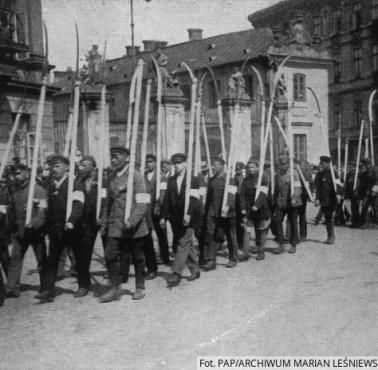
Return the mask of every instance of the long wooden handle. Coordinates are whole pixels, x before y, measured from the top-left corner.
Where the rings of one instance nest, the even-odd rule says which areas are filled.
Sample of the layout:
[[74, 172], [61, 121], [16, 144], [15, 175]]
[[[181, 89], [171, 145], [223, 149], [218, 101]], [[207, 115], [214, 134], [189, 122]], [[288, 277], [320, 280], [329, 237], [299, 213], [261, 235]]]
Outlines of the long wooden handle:
[[349, 142], [348, 138], [347, 137], [345, 144], [345, 150], [344, 167], [344, 172], [343, 176], [344, 184], [346, 183], [347, 167], [348, 162]]
[[226, 162], [227, 160], [227, 152], [225, 142], [225, 138], [223, 120], [223, 115], [221, 102], [219, 99], [217, 102], [217, 111], [219, 123], [220, 135], [221, 140], [222, 156], [224, 161]]
[[[141, 165], [140, 170], [142, 175], [144, 175], [146, 165], [147, 143], [148, 138], [149, 116], [150, 98], [151, 92], [151, 88], [152, 80], [148, 78], [146, 91], [145, 106], [144, 116], [143, 131], [142, 137], [141, 156]], [[157, 166], [157, 171], [160, 171], [160, 164], [158, 168]]]
[[206, 156], [208, 165], [209, 172], [209, 176], [211, 177], [213, 176], [211, 162], [211, 158], [210, 154], [208, 138], [207, 133], [206, 124], [205, 119], [203, 113], [201, 117], [204, 141], [205, 145]]
[[66, 221], [70, 216], [72, 211], [73, 193], [74, 185], [75, 165], [77, 142], [77, 136], [78, 126], [79, 112], [80, 90], [80, 84], [77, 80], [75, 87], [74, 94], [74, 106], [72, 128], [72, 137], [70, 155], [70, 160], [68, 180], [68, 191], [66, 213]]
[[201, 156], [200, 149], [200, 137], [201, 117], [201, 103], [199, 100], [196, 104], [195, 126], [195, 145], [194, 166], [194, 172], [195, 176], [198, 176], [200, 172], [200, 165], [201, 159], [200, 161]]
[[65, 142], [65, 146], [63, 152], [63, 156], [68, 157], [69, 153], [70, 144], [72, 136], [72, 129], [73, 115], [73, 111], [70, 109], [68, 117], [67, 129], [66, 131]]
[[96, 219], [99, 219], [101, 207], [103, 180], [104, 159], [105, 151], [108, 148], [105, 145], [105, 139], [106, 135], [105, 130], [106, 123], [105, 120], [106, 98], [106, 87], [107, 86], [103, 85], [101, 91], [101, 110], [100, 114], [101, 126], [101, 135], [100, 142], [101, 144], [99, 161], [98, 166], [98, 175], [97, 184], [98, 182], [97, 191], [96, 217]]
[[33, 201], [35, 189], [37, 172], [38, 161], [39, 151], [41, 143], [42, 128], [43, 120], [44, 108], [46, 93], [47, 78], [45, 77], [41, 88], [38, 109], [35, 140], [34, 146], [32, 167], [28, 196], [26, 211], [26, 216], [25, 225], [31, 224], [32, 215]]
[[358, 146], [357, 159], [355, 175], [354, 181], [353, 190], [356, 190], [357, 183], [359, 170], [362, 143], [364, 126], [364, 122], [363, 120], [361, 121], [360, 130], [359, 141]]
[[136, 145], [138, 134], [139, 114], [139, 110], [141, 94], [142, 83], [143, 75], [143, 67], [144, 63], [141, 58], [138, 63], [138, 70], [136, 82], [136, 96], [135, 101], [133, 122], [131, 138], [130, 155], [129, 170], [129, 174], [127, 184], [126, 200], [124, 222], [125, 220], [125, 224], [129, 219], [131, 214], [131, 210], [133, 193], [133, 187], [135, 166], [136, 154]]
[[0, 180], [2, 179], [9, 156], [10, 151], [13, 144], [14, 138], [17, 132], [19, 125], [22, 113], [22, 112], [23, 111], [19, 110], [16, 115], [14, 123], [4, 152], [3, 157], [0, 164]]

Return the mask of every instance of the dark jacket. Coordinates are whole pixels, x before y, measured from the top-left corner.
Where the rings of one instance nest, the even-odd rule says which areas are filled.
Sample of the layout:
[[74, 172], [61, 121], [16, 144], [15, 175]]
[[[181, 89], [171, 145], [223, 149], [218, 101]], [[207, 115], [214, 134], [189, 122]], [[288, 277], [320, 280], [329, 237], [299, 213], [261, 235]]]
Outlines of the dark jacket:
[[332, 175], [330, 169], [325, 169], [317, 173], [315, 178], [316, 194], [316, 198], [319, 202], [321, 206], [326, 207], [336, 207], [337, 203], [337, 198], [332, 179]]
[[[177, 177], [176, 175], [169, 178], [165, 195], [162, 205], [161, 217], [169, 220], [173, 228], [181, 228], [183, 225], [185, 205], [186, 174], [184, 177], [179, 191], [177, 187]], [[200, 199], [199, 189], [191, 189], [192, 193], [189, 199], [189, 205], [188, 212], [191, 218], [189, 227], [199, 230], [202, 226], [203, 208]], [[197, 177], [192, 177], [192, 188], [199, 188], [199, 181]]]
[[66, 220], [68, 189], [68, 176], [57, 188], [55, 182], [51, 182], [48, 187], [48, 200], [47, 223], [49, 229], [57, 227], [63, 229], [66, 222], [72, 223], [74, 227], [78, 227], [83, 215], [84, 207], [84, 196], [82, 183], [74, 180], [72, 209], [67, 221]]
[[[241, 202], [241, 209], [243, 213], [245, 212], [248, 218], [253, 219], [261, 219], [261, 220], [270, 218], [270, 211], [268, 203], [269, 182], [268, 177], [264, 172], [262, 179], [262, 188], [255, 202], [258, 179], [258, 173], [252, 175], [250, 174], [245, 177], [242, 183], [241, 188], [240, 198]], [[253, 211], [251, 207], [255, 206], [259, 209], [257, 211]]]

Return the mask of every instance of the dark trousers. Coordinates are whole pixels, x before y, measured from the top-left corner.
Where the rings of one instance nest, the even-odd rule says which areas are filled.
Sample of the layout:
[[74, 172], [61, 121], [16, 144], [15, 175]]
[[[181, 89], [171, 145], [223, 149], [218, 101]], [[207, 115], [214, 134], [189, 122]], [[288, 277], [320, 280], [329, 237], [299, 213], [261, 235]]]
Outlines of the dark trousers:
[[78, 284], [79, 288], [89, 289], [91, 284], [90, 277], [90, 266], [98, 230], [98, 225], [81, 224], [80, 236], [73, 248], [75, 254], [76, 266], [77, 271], [78, 275]]
[[5, 274], [6, 275], [8, 275], [8, 271], [10, 260], [8, 245], [8, 240], [1, 240], [0, 238], [0, 263]]
[[21, 276], [24, 257], [30, 245], [32, 246], [37, 262], [37, 265], [40, 277], [40, 282], [42, 282], [42, 269], [45, 262], [47, 253], [46, 249], [46, 245], [43, 233], [32, 240], [27, 240], [16, 237], [12, 237], [12, 243], [13, 247], [12, 251], [9, 265], [8, 278], [8, 286], [10, 290], [15, 289], [19, 283]]
[[322, 206], [321, 209], [324, 215], [325, 219], [325, 221], [326, 225], [332, 223], [333, 221], [333, 217], [336, 207], [334, 206]]
[[77, 243], [74, 241], [81, 237], [77, 230], [65, 231], [63, 230], [63, 226], [57, 225], [57, 226], [49, 230], [49, 237], [50, 241], [49, 248], [49, 252], [46, 259], [45, 264], [42, 268], [42, 274], [41, 291], [48, 291], [54, 294], [55, 288], [55, 283], [57, 275], [59, 263], [63, 252], [65, 248], [70, 248]]
[[255, 220], [248, 218], [247, 217], [247, 221], [246, 228], [244, 232], [243, 245], [243, 251], [246, 256], [250, 251], [250, 245], [252, 226], [253, 226], [255, 234], [255, 243], [258, 250], [259, 251], [263, 251], [266, 239], [267, 234], [269, 229], [269, 226], [262, 230], [258, 227], [259, 225], [259, 220], [255, 219]]
[[236, 233], [238, 246], [241, 250], [242, 249], [243, 243], [244, 234], [243, 219], [243, 215], [242, 215], [240, 210], [237, 210], [236, 217]]
[[148, 273], [157, 273], [158, 268], [155, 251], [154, 248], [152, 234], [151, 235], [152, 230], [150, 230], [150, 231], [146, 238], [146, 242], [144, 245], [145, 263]]
[[298, 227], [298, 207], [292, 207], [285, 209], [277, 209], [275, 215], [275, 220], [277, 236], [277, 242], [282, 245], [284, 242], [283, 221], [286, 214], [289, 222], [290, 230], [290, 244], [295, 247], [297, 243]]
[[105, 257], [108, 271], [110, 284], [114, 287], [120, 286], [120, 262], [121, 260], [130, 262], [131, 257], [133, 262], [135, 273], [135, 283], [137, 289], [145, 289], [145, 280], [144, 273], [145, 263], [144, 246], [147, 241], [147, 236], [135, 239], [129, 238], [120, 238], [108, 237], [106, 247], [106, 253]]
[[152, 218], [154, 229], [157, 235], [160, 253], [160, 257], [164, 264], [168, 264], [169, 262], [169, 250], [166, 227], [165, 229], [161, 228], [159, 223], [160, 221], [160, 217], [152, 214]]
[[186, 228], [182, 227], [182, 236], [179, 240], [173, 268], [173, 272], [181, 276], [183, 270], [186, 265], [192, 274], [199, 271], [198, 259], [196, 250], [194, 246], [193, 240], [194, 234], [194, 229], [190, 228]]
[[307, 221], [306, 217], [307, 201], [303, 201], [304, 204], [303, 205], [298, 207], [299, 227], [299, 235], [301, 240], [306, 240], [307, 238]]
[[218, 248], [220, 244], [216, 236], [221, 229], [223, 231], [226, 237], [227, 241], [227, 245], [229, 253], [229, 260], [236, 261], [238, 254], [238, 247], [236, 233], [236, 221], [235, 217], [229, 218], [225, 218], [209, 216], [207, 217], [206, 230], [205, 244], [204, 259], [207, 261], [216, 261], [216, 253]]
[[352, 225], [360, 225], [361, 220], [360, 219], [359, 202], [358, 198], [354, 197], [352, 197], [351, 200], [351, 219]]

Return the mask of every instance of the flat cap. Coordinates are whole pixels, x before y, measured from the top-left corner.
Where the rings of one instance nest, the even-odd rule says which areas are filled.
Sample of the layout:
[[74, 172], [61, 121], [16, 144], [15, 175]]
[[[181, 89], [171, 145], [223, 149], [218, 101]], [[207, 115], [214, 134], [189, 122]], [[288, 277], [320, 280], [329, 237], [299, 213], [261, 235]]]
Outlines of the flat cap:
[[332, 159], [328, 156], [322, 155], [324, 156], [320, 156], [320, 161], [322, 162], [329, 163], [331, 160]]
[[237, 162], [236, 163], [236, 168], [240, 168], [243, 169], [245, 168], [245, 164], [243, 162], [239, 161]]
[[13, 172], [20, 171], [27, 171], [28, 169], [28, 168], [25, 164], [21, 163], [17, 163], [19, 164], [15, 164], [13, 167]]
[[82, 161], [87, 161], [91, 162], [94, 167], [96, 167], [96, 161], [94, 157], [90, 155], [84, 155], [81, 160]]
[[361, 164], [366, 165], [370, 165], [372, 162], [370, 159], [365, 157], [366, 158], [362, 158], [361, 160]]
[[254, 163], [257, 167], [259, 164], [258, 159], [252, 156], [253, 157], [250, 157], [247, 163], [247, 164], [252, 163]]
[[187, 159], [187, 158], [186, 154], [182, 153], [176, 153], [171, 156], [171, 162], [175, 164], [178, 163], [182, 163], [186, 161]]
[[289, 156], [285, 155], [282, 155], [278, 157], [278, 161], [279, 165], [284, 165], [289, 163]]
[[171, 161], [167, 159], [163, 159], [162, 161], [161, 159], [161, 165], [172, 165], [172, 162]]
[[156, 156], [153, 154], [147, 154], [146, 157], [146, 161], [151, 161], [156, 162]]
[[124, 154], [129, 156], [130, 155], [130, 151], [129, 149], [124, 147], [125, 146], [118, 145], [117, 146], [113, 146], [110, 150], [111, 155]]
[[61, 154], [53, 154], [49, 156], [47, 160], [49, 164], [63, 163], [67, 165], [69, 164], [69, 159], [64, 156]]
[[223, 156], [224, 155], [220, 154], [219, 155], [214, 158], [213, 157], [213, 162], [218, 162], [224, 164], [225, 164], [225, 159], [224, 161]]

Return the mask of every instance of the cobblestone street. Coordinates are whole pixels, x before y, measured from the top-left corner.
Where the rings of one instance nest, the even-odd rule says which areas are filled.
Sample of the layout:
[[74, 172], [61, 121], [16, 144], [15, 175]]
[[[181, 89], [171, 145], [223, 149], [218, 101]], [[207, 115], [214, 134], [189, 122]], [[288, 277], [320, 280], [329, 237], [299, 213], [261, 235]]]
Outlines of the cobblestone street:
[[[107, 304], [99, 304], [94, 297], [100, 292], [104, 284], [101, 245], [97, 247], [92, 270], [94, 277], [94, 293], [84, 298], [75, 299], [71, 296], [76, 287], [75, 279], [68, 278], [58, 283], [59, 294], [54, 303], [41, 305], [33, 298], [38, 288], [38, 278], [33, 255], [28, 252], [22, 280], [25, 290], [19, 299], [8, 299], [0, 312], [0, 329], [3, 334], [0, 349], [2, 356], [1, 369], [31, 368], [116, 368], [139, 369], [194, 369], [198, 355], [297, 355], [374, 355], [378, 336], [378, 278], [377, 273], [378, 245], [375, 230], [354, 230], [342, 227], [337, 228], [337, 243], [331, 247], [320, 243], [326, 235], [324, 226], [309, 225], [309, 241], [299, 245], [295, 255], [284, 254], [277, 256], [267, 252], [265, 261], [259, 262], [251, 259], [231, 270], [224, 268], [225, 258], [219, 257], [217, 270], [202, 274], [200, 279], [190, 283], [184, 279], [180, 286], [171, 290], [166, 288], [166, 278], [169, 268], [161, 266], [158, 278], [148, 283], [146, 299], [132, 302], [130, 294], [134, 287], [134, 277], [123, 286], [124, 294], [119, 301]], [[269, 239], [267, 248], [274, 247], [274, 242]]]

